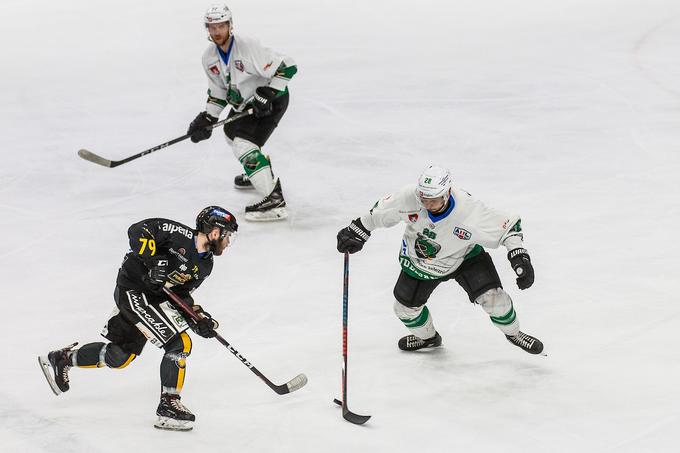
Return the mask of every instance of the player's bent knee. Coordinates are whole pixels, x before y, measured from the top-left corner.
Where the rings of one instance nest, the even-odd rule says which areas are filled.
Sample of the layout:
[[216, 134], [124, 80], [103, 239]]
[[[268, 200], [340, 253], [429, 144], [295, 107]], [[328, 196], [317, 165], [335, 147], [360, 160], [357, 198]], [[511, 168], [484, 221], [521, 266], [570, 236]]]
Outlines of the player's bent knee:
[[122, 369], [128, 366], [136, 357], [135, 353], [128, 352], [116, 344], [110, 343], [104, 347], [104, 361], [109, 368]]
[[404, 305], [397, 300], [395, 300], [393, 307], [395, 315], [400, 319], [411, 319], [416, 318], [420, 314], [423, 309], [423, 306], [417, 307], [409, 307]]
[[475, 301], [478, 304], [483, 308], [485, 312], [491, 316], [502, 316], [509, 312], [512, 307], [512, 301], [509, 295], [501, 288], [495, 288], [488, 290], [478, 297]]

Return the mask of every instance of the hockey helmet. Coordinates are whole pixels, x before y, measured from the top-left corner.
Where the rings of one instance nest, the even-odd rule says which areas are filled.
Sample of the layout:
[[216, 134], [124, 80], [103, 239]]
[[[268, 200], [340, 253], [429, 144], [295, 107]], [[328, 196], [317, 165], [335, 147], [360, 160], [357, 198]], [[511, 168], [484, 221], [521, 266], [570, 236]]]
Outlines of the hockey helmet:
[[225, 236], [229, 233], [235, 233], [238, 229], [238, 225], [235, 216], [225, 209], [218, 206], [208, 206], [199, 213], [196, 219], [196, 230], [207, 235], [215, 228], [219, 229], [222, 236]]
[[231, 12], [228, 7], [224, 4], [214, 4], [207, 9], [204, 16], [204, 23], [206, 27], [210, 24], [217, 23], [232, 22], [232, 16]]
[[430, 165], [422, 173], [419, 178], [416, 192], [419, 197], [428, 199], [448, 196], [452, 186], [452, 181], [450, 173], [448, 169], [441, 167]]

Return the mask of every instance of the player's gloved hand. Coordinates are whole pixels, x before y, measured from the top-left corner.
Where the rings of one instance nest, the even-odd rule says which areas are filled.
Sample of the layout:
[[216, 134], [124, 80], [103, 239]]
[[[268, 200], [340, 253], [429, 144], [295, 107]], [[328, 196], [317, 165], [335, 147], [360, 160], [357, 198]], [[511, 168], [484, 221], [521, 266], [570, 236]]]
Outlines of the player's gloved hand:
[[534, 281], [534, 270], [529, 256], [525, 248], [518, 248], [511, 250], [508, 254], [508, 258], [511, 264], [513, 270], [517, 276], [516, 282], [519, 289], [523, 290], [531, 287]]
[[200, 305], [195, 305], [191, 308], [202, 318], [196, 322], [190, 323], [191, 328], [195, 333], [204, 338], [212, 338], [216, 336], [218, 332], [214, 331], [219, 327], [219, 323], [211, 317], [211, 316], [208, 312], [204, 311]]
[[147, 276], [148, 283], [152, 286], [160, 287], [164, 285], [166, 281], [168, 274], [168, 265], [169, 263], [166, 257], [162, 256], [158, 256], [148, 261], [147, 265], [149, 269]]
[[262, 118], [271, 115], [273, 111], [273, 102], [276, 96], [276, 90], [270, 87], [263, 86], [256, 89], [252, 102], [255, 118]]
[[361, 250], [364, 244], [370, 236], [370, 231], [366, 229], [359, 218], [357, 218], [351, 222], [348, 226], [340, 230], [337, 235], [337, 250], [341, 253], [347, 252], [351, 254], [355, 253]]
[[210, 127], [218, 121], [218, 119], [210, 115], [205, 111], [198, 113], [195, 119], [191, 122], [187, 132], [187, 134], [191, 135], [191, 140], [193, 143], [197, 143], [203, 140], [210, 138], [212, 133], [212, 128]]

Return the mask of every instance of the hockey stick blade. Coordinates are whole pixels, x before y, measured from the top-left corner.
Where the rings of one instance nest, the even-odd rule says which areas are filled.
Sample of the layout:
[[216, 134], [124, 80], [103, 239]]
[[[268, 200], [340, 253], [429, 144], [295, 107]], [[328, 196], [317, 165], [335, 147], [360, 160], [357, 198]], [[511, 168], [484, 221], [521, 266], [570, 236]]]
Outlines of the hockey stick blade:
[[298, 390], [303, 387], [307, 384], [308, 380], [305, 374], [301, 373], [294, 378], [287, 382], [286, 384], [277, 386], [275, 390], [278, 394], [285, 394], [293, 392]]
[[370, 416], [359, 415], [350, 411], [343, 403], [343, 402], [337, 399], [333, 399], [334, 403], [340, 406], [342, 406], [343, 410], [343, 418], [351, 423], [358, 425], [362, 425], [368, 421], [372, 417]]
[[111, 168], [111, 167], [115, 166], [113, 161], [103, 158], [92, 152], [88, 150], [84, 149], [80, 149], [77, 154], [83, 159], [91, 162], [97, 164], [107, 167]]

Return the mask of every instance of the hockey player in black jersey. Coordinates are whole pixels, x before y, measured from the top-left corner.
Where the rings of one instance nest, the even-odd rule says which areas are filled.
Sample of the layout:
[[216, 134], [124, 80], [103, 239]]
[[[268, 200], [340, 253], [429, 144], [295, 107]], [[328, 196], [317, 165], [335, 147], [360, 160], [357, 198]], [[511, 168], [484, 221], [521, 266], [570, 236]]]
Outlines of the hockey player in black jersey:
[[[191, 430], [196, 417], [180, 402], [180, 392], [183, 386], [186, 369], [186, 360], [191, 352], [192, 344], [187, 328], [206, 338], [215, 337], [218, 323], [193, 300], [191, 294], [211, 273], [213, 266], [213, 256], [220, 256], [233, 240], [238, 227], [235, 217], [226, 210], [217, 206], [211, 206], [202, 210], [197, 217], [195, 230], [178, 222], [161, 218], [146, 219], [132, 225], [128, 229], [130, 250], [125, 256], [118, 274], [114, 296], [116, 306], [102, 333], [108, 342], [92, 342], [76, 348], [77, 343], [40, 357], [39, 363], [54, 393], [58, 395], [69, 390], [69, 368], [125, 368], [141, 353], [147, 340], [165, 351], [160, 365], [161, 395], [157, 411], [158, 419], [155, 426], [162, 429]], [[182, 315], [167, 298], [162, 290], [164, 286], [169, 287], [203, 317], [198, 323]]]

